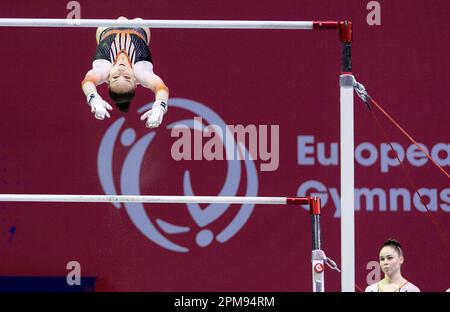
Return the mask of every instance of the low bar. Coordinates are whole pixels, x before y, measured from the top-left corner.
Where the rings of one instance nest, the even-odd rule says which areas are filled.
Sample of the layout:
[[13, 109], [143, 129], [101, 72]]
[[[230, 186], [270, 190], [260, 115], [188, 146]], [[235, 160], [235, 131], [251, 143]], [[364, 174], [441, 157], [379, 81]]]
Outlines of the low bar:
[[39, 194], [0, 194], [0, 202], [131, 202], [154, 203], [197, 203], [201, 204], [212, 203], [235, 204], [269, 204], [288, 205], [309, 204], [311, 198], [307, 197], [256, 197], [234, 196], [156, 196], [134, 195], [61, 195]]

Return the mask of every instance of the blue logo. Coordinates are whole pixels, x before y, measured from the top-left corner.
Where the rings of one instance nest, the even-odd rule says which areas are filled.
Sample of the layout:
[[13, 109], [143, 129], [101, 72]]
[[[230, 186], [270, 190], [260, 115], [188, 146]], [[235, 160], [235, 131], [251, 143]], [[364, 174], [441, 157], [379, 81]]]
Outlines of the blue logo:
[[[196, 246], [207, 247], [215, 240], [220, 243], [224, 243], [237, 234], [251, 216], [254, 206], [253, 204], [242, 204], [236, 212], [233, 218], [224, 229], [216, 234], [208, 228], [226, 212], [231, 204], [210, 204], [205, 208], [201, 208], [199, 204], [185, 204], [190, 216], [196, 224], [195, 228], [182, 224], [175, 224], [169, 220], [154, 217], [147, 213], [143, 203], [124, 203], [127, 214], [139, 231], [154, 243], [166, 249], [177, 252], [189, 252], [189, 246], [180, 245], [172, 240], [171, 235], [195, 235]], [[124, 129], [125, 117], [121, 117], [108, 128], [101, 141], [99, 148], [97, 163], [99, 179], [104, 192], [109, 195], [141, 195], [140, 184], [141, 168], [144, 157], [157, 133], [151, 130], [140, 138], [136, 138], [136, 131], [131, 128]], [[221, 137], [226, 153], [230, 150], [240, 152], [244, 156], [242, 161], [232, 157], [227, 162], [227, 175], [218, 196], [233, 196], [237, 194], [243, 172], [246, 176], [246, 188], [244, 196], [257, 196], [258, 188], [258, 179], [255, 165], [244, 145], [236, 140], [225, 140]], [[229, 138], [233, 137], [225, 123], [219, 115], [205, 105], [189, 99], [175, 98], [169, 100], [169, 110], [179, 109], [187, 111], [201, 117], [203, 121], [221, 128], [223, 133]], [[114, 151], [118, 144], [128, 149], [125, 159], [121, 165], [120, 178], [119, 184], [114, 180], [113, 168], [115, 164]], [[167, 124], [166, 129], [172, 129], [176, 127], [189, 127], [190, 129], [203, 131], [204, 125], [193, 119], [186, 119]], [[191, 175], [196, 174], [186, 170], [183, 176], [183, 194], [172, 194], [179, 195], [194, 196], [195, 192], [191, 182]], [[152, 103], [148, 103], [137, 110], [140, 115], [149, 109]], [[117, 208], [122, 208], [122, 203], [112, 203]], [[167, 183], [174, 181], [172, 177]], [[148, 195], [159, 195], [157, 194], [144, 194]]]

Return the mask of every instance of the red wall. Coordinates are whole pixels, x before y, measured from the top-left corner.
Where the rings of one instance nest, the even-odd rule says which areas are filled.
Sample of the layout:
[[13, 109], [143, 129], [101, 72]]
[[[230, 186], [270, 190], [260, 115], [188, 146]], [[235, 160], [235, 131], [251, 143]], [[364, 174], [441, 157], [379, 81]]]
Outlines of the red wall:
[[[117, 209], [111, 204], [57, 203], [0, 203], [0, 275], [66, 275], [66, 263], [76, 259], [81, 265], [83, 275], [99, 277], [97, 290], [106, 291], [311, 291], [311, 226], [308, 212], [302, 208], [283, 206], [256, 206], [240, 230], [223, 243], [216, 241], [217, 235], [239, 216], [240, 205], [233, 205], [214, 221], [194, 217], [184, 205], [144, 205], [149, 222], [143, 225], [145, 231], [151, 226], [172, 242], [190, 250], [186, 252], [171, 251], [159, 245], [138, 230], [124, 207]], [[128, 114], [114, 110], [110, 119], [101, 122], [92, 117], [79, 84], [90, 67], [95, 45], [95, 30], [91, 28], [0, 28], [1, 88], [0, 163], [1, 169], [0, 193], [73, 194], [105, 194], [99, 175], [98, 162], [105, 164], [106, 160], [99, 156], [100, 143], [114, 122], [125, 119], [112, 152], [111, 182], [115, 184], [118, 194], [132, 184], [127, 178], [137, 174], [141, 195], [184, 195], [183, 176], [189, 169], [194, 194], [199, 195], [219, 195], [229, 169], [226, 161], [189, 160], [177, 161], [171, 157], [171, 148], [176, 141], [167, 125], [199, 115], [172, 104], [145, 153], [141, 165], [129, 166], [134, 173], [122, 170], [133, 148], [119, 141], [126, 128], [135, 133], [135, 142], [152, 131], [145, 128], [136, 110], [154, 99], [153, 92], [140, 88]], [[299, 137], [314, 136], [315, 143], [323, 143], [329, 156], [331, 143], [339, 143], [339, 100], [340, 44], [335, 31], [153, 29], [151, 43], [155, 71], [169, 86], [172, 99], [186, 99], [200, 103], [212, 110], [228, 125], [279, 125], [279, 167], [273, 171], [260, 171], [264, 160], [255, 159], [256, 181], [250, 164], [241, 162], [240, 181], [232, 195], [246, 195], [250, 185], [259, 196], [296, 196], [303, 184], [313, 180], [323, 184], [322, 199], [328, 198], [322, 213], [322, 249], [340, 265], [340, 223], [332, 197], [340, 192], [339, 166], [299, 163]], [[449, 172], [449, 80], [448, 1], [381, 1], [381, 25], [369, 26], [366, 21], [368, 1], [148, 1], [135, 1], [123, 9], [121, 1], [81, 1], [81, 18], [115, 18], [121, 15], [151, 19], [308, 20], [350, 20], [354, 23], [353, 72], [374, 98], [415, 138], [430, 149], [443, 147], [439, 154], [445, 170]], [[386, 193], [386, 203], [375, 201], [372, 210], [364, 199], [355, 215], [356, 249], [356, 285], [365, 289], [369, 262], [377, 260], [380, 244], [389, 237], [395, 237], [404, 244], [405, 260], [402, 274], [424, 291], [443, 291], [449, 288], [449, 179], [429, 161], [418, 167], [406, 159], [404, 165], [419, 188], [425, 188], [433, 196], [429, 214], [413, 201], [414, 191], [399, 166], [391, 166], [385, 173], [379, 156], [371, 167], [355, 163], [357, 190], [365, 188]], [[65, 18], [69, 12], [64, 1], [28, 1], [0, 2], [1, 17]], [[359, 99], [355, 99], [355, 145], [372, 146], [380, 153], [384, 139], [370, 114]], [[392, 141], [400, 144], [406, 152], [411, 143], [375, 109]], [[190, 229], [188, 233], [166, 234], [157, 224], [157, 219]], [[400, 201], [395, 212], [391, 192], [404, 187], [411, 201], [409, 207]], [[340, 291], [340, 273], [326, 270], [326, 289]], [[213, 234], [213, 241], [206, 247], [199, 246], [195, 238], [203, 229]], [[8, 232], [12, 225], [17, 229], [11, 241]], [[98, 89], [107, 100], [106, 86]]]

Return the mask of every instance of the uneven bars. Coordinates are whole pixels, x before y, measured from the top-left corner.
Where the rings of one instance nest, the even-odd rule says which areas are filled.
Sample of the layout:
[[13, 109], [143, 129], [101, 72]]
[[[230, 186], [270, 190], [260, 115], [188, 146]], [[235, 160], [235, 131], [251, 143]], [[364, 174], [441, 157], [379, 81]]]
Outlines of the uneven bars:
[[337, 29], [339, 26], [339, 22], [333, 21], [253, 21], [231, 20], [129, 20], [107, 19], [61, 19], [39, 18], [0, 18], [0, 27], [119, 27], [140, 27], [163, 28], [192, 28], [215, 29], [302, 29], [306, 30], [317, 29]]
[[280, 205], [293, 204], [310, 204], [314, 197], [256, 197], [234, 196], [158, 196], [124, 195], [57, 195], [35, 194], [0, 194], [0, 202], [131, 202], [154, 203], [205, 203], [242, 204], [276, 204]]

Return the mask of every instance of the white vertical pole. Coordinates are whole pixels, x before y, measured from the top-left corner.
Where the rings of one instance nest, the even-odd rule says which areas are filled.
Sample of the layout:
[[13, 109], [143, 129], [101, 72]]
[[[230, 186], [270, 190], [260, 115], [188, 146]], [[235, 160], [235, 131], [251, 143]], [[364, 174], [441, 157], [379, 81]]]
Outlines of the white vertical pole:
[[344, 74], [340, 76], [340, 175], [341, 203], [340, 201], [341, 215], [341, 266], [342, 270], [341, 281], [341, 290], [344, 292], [355, 292], [355, 253], [354, 230], [354, 113], [353, 108], [354, 104], [353, 89], [353, 75], [349, 74]]

